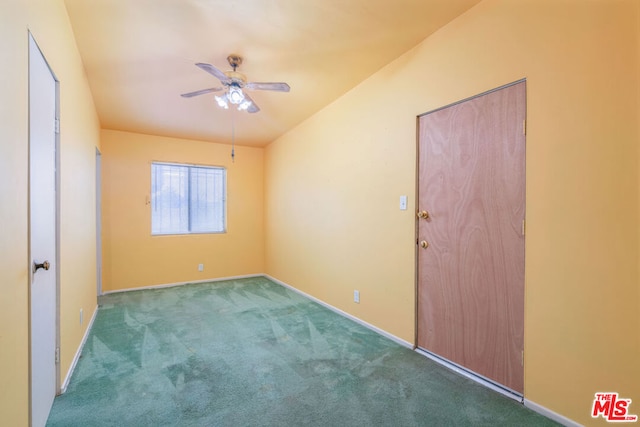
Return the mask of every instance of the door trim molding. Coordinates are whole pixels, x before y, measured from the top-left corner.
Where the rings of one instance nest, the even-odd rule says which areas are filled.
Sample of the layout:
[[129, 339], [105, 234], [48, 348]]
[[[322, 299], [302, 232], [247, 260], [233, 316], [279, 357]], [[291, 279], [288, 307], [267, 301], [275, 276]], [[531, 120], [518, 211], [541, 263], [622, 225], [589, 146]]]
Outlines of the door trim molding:
[[[422, 117], [430, 114], [456, 105], [461, 104], [466, 102], [504, 89], [527, 81], [526, 77], [518, 80], [486, 91], [469, 97], [465, 98], [435, 109], [428, 111], [417, 116], [417, 126], [419, 129], [419, 119]], [[419, 142], [419, 135], [417, 135], [418, 144]]]
[[[56, 260], [56, 345], [59, 354], [61, 354], [61, 333], [60, 329], [61, 321], [61, 315], [60, 311], [61, 301], [61, 245], [60, 241], [61, 231], [61, 173], [60, 130], [61, 123], [60, 114], [60, 83], [53, 70], [49, 67], [55, 82], [55, 118], [57, 122], [57, 130], [55, 134], [55, 186], [56, 192], [55, 196], [56, 214], [55, 222]], [[59, 395], [61, 391], [61, 357], [59, 357], [56, 367], [56, 395]]]
[[96, 179], [96, 263], [97, 277], [96, 290], [97, 296], [103, 295], [102, 284], [102, 204], [102, 181], [101, 177], [102, 173], [102, 154], [97, 146], [95, 149], [95, 163], [96, 171], [95, 175]]

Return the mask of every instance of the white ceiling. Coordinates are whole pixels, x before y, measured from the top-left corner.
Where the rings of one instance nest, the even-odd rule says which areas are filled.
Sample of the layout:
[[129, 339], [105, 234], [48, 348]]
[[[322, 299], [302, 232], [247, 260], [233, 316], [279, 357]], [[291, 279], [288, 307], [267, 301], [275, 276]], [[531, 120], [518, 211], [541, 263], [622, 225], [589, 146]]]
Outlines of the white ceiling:
[[[235, 121], [236, 144], [253, 146], [264, 146], [318, 111], [478, 2], [480, 0], [65, 0], [79, 50], [84, 64], [102, 128], [231, 144], [231, 119]], [[249, 81], [285, 81], [292, 87], [289, 93], [254, 91], [249, 93], [262, 110], [256, 114], [220, 109], [211, 94], [182, 99], [179, 94], [221, 85], [216, 78], [193, 65], [198, 62], [210, 63], [226, 72], [229, 68], [226, 58], [231, 53], [241, 55], [245, 60], [238, 70], [246, 75]]]

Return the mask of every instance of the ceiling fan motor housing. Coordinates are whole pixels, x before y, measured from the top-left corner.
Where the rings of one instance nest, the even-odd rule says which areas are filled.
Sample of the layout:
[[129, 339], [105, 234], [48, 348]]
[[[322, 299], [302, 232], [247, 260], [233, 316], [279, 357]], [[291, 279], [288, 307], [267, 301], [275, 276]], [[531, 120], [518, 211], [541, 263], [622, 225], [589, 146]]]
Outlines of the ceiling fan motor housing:
[[[243, 88], [246, 82], [246, 76], [243, 74], [239, 72], [233, 71], [227, 71], [223, 73], [232, 81], [227, 84], [227, 85], [231, 86], [235, 84], [236, 85]], [[225, 81], [221, 83], [225, 84]]]

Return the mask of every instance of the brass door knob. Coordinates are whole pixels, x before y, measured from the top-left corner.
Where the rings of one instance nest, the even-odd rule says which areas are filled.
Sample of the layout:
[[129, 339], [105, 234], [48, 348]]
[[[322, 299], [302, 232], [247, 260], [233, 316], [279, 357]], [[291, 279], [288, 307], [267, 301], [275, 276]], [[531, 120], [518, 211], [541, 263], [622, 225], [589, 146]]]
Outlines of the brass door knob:
[[430, 218], [430, 214], [425, 210], [421, 211], [420, 210], [417, 214], [418, 218], [425, 219], [425, 220]]
[[425, 249], [428, 248], [429, 245], [427, 241], [424, 240], [420, 242], [420, 246]]

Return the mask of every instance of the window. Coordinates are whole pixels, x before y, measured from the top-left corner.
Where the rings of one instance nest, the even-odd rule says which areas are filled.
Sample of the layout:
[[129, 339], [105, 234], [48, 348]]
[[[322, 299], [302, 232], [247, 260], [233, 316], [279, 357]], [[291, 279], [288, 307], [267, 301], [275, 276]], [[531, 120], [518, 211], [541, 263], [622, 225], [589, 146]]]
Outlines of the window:
[[224, 233], [226, 228], [225, 214], [226, 210], [226, 170], [221, 167], [213, 167], [177, 164], [159, 163], [152, 163], [151, 172], [151, 211], [152, 235], [207, 233]]

